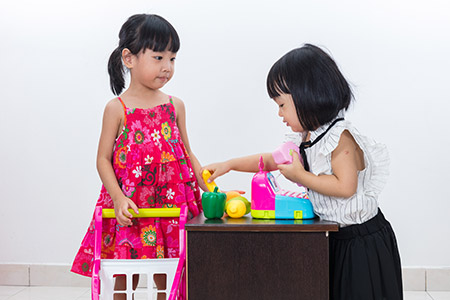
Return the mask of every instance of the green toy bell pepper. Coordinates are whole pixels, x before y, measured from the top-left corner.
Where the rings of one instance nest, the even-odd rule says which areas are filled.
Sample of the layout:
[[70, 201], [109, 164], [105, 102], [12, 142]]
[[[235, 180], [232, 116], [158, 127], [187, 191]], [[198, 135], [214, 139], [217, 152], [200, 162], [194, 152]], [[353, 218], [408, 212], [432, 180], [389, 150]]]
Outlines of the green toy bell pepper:
[[224, 193], [218, 192], [218, 188], [216, 187], [215, 186], [214, 192], [204, 192], [202, 195], [202, 204], [205, 217], [209, 219], [220, 218], [223, 216], [226, 202], [226, 194]]

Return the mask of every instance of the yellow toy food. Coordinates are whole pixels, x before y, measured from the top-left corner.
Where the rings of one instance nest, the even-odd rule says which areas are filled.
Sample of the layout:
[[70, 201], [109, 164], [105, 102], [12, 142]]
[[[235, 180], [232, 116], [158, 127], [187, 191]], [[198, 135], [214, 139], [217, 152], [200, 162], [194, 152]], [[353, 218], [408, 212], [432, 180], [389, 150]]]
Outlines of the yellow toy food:
[[234, 197], [227, 201], [226, 206], [226, 212], [230, 218], [240, 218], [245, 215], [249, 213], [251, 210], [251, 205], [250, 203], [245, 197], [241, 196], [236, 196], [238, 197]]
[[[204, 171], [203, 169], [202, 176], [203, 180], [206, 186], [210, 192], [214, 192], [215, 187], [217, 187], [217, 185], [213, 180], [210, 184], [208, 181], [209, 177], [210, 179], [211, 174], [209, 170], [205, 169]], [[219, 190], [218, 190], [219, 192], [221, 191]]]

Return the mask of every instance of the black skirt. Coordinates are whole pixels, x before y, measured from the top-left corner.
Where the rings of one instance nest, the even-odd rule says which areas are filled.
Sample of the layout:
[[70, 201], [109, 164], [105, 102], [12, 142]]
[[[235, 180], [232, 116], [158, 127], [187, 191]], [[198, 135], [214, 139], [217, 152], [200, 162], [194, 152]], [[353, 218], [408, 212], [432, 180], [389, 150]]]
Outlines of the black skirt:
[[403, 300], [401, 263], [395, 235], [390, 224], [379, 209], [377, 216], [364, 223], [341, 228], [338, 232], [330, 233], [330, 300]]

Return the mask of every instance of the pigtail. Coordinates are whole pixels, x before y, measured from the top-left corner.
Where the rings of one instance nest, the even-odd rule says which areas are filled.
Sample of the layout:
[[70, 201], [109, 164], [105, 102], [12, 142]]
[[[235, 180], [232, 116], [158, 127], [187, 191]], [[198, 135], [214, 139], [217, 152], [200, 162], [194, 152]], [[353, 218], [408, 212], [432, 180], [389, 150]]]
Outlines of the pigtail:
[[124, 72], [124, 68], [122, 62], [122, 52], [118, 46], [112, 53], [109, 59], [108, 66], [108, 71], [110, 78], [110, 86], [112, 91], [115, 95], [119, 95], [121, 93], [125, 86]]

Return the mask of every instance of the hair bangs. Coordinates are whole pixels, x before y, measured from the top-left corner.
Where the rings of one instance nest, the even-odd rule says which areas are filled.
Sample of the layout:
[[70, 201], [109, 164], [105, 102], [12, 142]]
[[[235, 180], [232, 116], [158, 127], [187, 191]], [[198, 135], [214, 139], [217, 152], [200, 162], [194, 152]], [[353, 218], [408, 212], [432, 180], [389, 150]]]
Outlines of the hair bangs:
[[176, 31], [171, 24], [161, 17], [156, 15], [149, 15], [141, 25], [139, 29], [137, 34], [138, 38], [137, 46], [139, 51], [149, 49], [156, 52], [162, 52], [167, 50], [175, 53], [179, 51], [180, 45], [180, 40], [178, 35]]
[[286, 83], [285, 76], [286, 75], [281, 72], [279, 65], [276, 63], [271, 69], [269, 72], [267, 79], [267, 90], [270, 98], [274, 98], [279, 96], [282, 94], [289, 94], [291, 93], [289, 88]]

